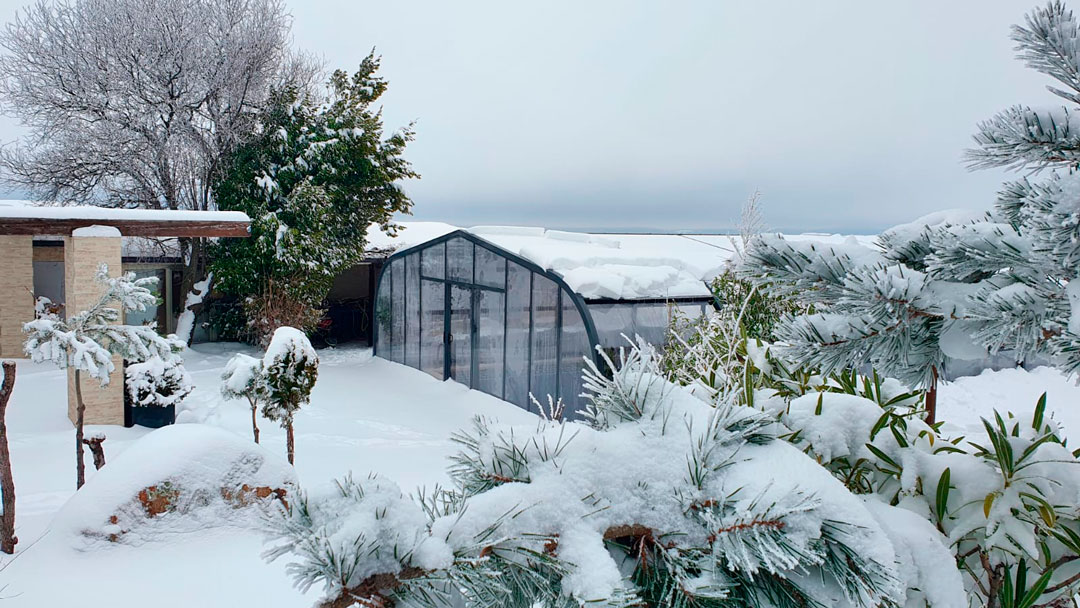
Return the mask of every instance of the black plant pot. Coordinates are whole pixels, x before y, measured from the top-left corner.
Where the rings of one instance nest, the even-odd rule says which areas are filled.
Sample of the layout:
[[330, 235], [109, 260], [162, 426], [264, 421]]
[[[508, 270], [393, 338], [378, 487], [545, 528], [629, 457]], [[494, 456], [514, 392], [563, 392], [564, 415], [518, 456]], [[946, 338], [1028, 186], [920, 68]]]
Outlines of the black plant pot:
[[151, 428], [160, 428], [175, 423], [175, 405], [171, 405], [164, 407], [135, 407], [125, 404], [125, 426], [128, 427], [135, 425]]

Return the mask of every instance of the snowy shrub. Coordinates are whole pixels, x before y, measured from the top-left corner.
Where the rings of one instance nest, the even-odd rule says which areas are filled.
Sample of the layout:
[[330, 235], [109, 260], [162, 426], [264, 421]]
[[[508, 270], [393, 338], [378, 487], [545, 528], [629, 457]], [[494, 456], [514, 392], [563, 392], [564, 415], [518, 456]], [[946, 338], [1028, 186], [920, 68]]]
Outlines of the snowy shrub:
[[409, 498], [387, 480], [345, 481], [331, 495], [299, 495], [273, 526], [278, 539], [266, 555], [272, 559], [292, 555], [289, 571], [302, 589], [322, 584], [330, 599], [351, 597], [361, 606], [399, 599], [416, 606], [714, 606], [899, 606], [914, 596], [940, 607], [966, 605], [960, 577], [942, 536], [925, 519], [908, 517], [893, 505], [869, 504], [849, 491], [824, 468], [776, 435], [780, 428], [774, 416], [734, 404], [730, 394], [707, 397], [665, 380], [658, 356], [650, 349], [633, 347], [622, 357], [612, 378], [591, 370], [586, 383], [590, 402], [586, 424], [542, 420], [534, 427], [513, 427], [482, 420], [454, 437], [461, 450], [450, 460], [454, 489], [437, 489]]
[[[972, 605], [1024, 605], [1018, 598], [1028, 597], [1028, 607], [1067, 601], [1080, 587], [1080, 521], [1075, 498], [1080, 495], [1080, 461], [1064, 447], [1065, 441], [1053, 421], [1044, 420], [1045, 402], [1040, 402], [1030, 423], [995, 413], [979, 438], [949, 438], [924, 420], [924, 393], [872, 371], [865, 376], [848, 369], [825, 374], [786, 357], [790, 351], [742, 335], [737, 320], [716, 315], [698, 328], [700, 339], [683, 344], [671, 377], [699, 396], [736, 394], [736, 402], [774, 416], [781, 436], [819, 462], [854, 493], [863, 496], [897, 547], [897, 560], [918, 559], [959, 563], [964, 573], [963, 585]], [[901, 579], [909, 587], [908, 600], [929, 599], [927, 583], [909, 575]], [[904, 558], [903, 542], [922, 539], [908, 551], [913, 557]], [[904, 522], [907, 529], [890, 528], [890, 523]], [[929, 571], [941, 570], [923, 561]], [[940, 583], [932, 592], [944, 591]]]
[[51, 534], [71, 536], [71, 543], [82, 550], [95, 551], [111, 543], [138, 544], [159, 540], [174, 540], [176, 535], [224, 526], [255, 527], [261, 525], [262, 515], [256, 510], [248, 509], [277, 500], [288, 501], [295, 489], [296, 474], [282, 459], [232, 433], [206, 425], [188, 424], [167, 426], [149, 433], [134, 443], [102, 469], [62, 507], [51, 524]]
[[382, 116], [378, 103], [388, 84], [378, 74], [380, 58], [369, 54], [353, 74], [335, 70], [325, 88], [286, 86], [273, 90], [258, 117], [261, 129], [236, 149], [214, 189], [214, 199], [221, 209], [243, 211], [251, 218], [251, 239], [221, 239], [211, 256], [218, 289], [243, 301], [251, 342], [265, 346], [276, 327], [289, 326], [311, 331], [320, 317], [318, 310], [333, 284], [334, 278], [364, 256], [368, 227], [375, 223], [393, 232], [395, 213], [408, 213], [412, 204], [399, 182], [417, 176], [403, 155], [414, 134], [409, 126], [384, 136]]
[[259, 443], [259, 432], [256, 413], [257, 409], [265, 394], [263, 367], [263, 361], [242, 353], [238, 353], [231, 358], [222, 374], [221, 394], [227, 399], [234, 399], [243, 398], [247, 400], [251, 410], [253, 434], [255, 443]]
[[190, 375], [185, 369], [181, 358], [175, 355], [169, 358], [152, 357], [143, 362], [130, 364], [125, 368], [126, 386], [132, 405], [138, 407], [164, 407], [177, 405], [194, 390]]
[[263, 400], [262, 414], [268, 419], [280, 422], [287, 434], [287, 451], [290, 464], [294, 462], [294, 444], [293, 421], [296, 412], [308, 402], [318, 374], [318, 357], [305, 334], [296, 328], [282, 327], [275, 331], [262, 361], [262, 379], [258, 384]]

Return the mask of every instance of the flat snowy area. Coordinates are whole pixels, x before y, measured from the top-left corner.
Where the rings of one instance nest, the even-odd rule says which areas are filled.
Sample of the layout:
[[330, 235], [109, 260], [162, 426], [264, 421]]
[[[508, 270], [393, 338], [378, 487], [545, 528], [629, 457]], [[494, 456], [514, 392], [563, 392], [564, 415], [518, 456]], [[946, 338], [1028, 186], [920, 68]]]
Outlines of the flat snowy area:
[[[65, 374], [51, 367], [19, 360], [16, 389], [7, 415], [16, 480], [19, 550], [14, 558], [0, 557], [0, 595], [4, 608], [74, 605], [115, 607], [169, 606], [293, 608], [311, 605], [319, 596], [318, 588], [301, 597], [284, 573], [284, 562], [267, 564], [260, 558], [262, 539], [259, 533], [232, 528], [214, 528], [135, 546], [117, 545], [89, 552], [80, 551], [58, 533], [49, 534], [50, 521], [74, 491], [73, 430], [66, 416]], [[472, 416], [480, 414], [513, 423], [531, 423], [533, 416], [508, 404], [451, 382], [442, 383], [420, 372], [376, 358], [367, 349], [345, 348], [319, 351], [322, 363], [312, 403], [297, 415], [297, 473], [304, 487], [314, 488], [352, 471], [359, 477], [376, 470], [408, 489], [445, 481], [446, 456], [454, 450], [449, 434], [468, 425]], [[990, 372], [944, 385], [939, 400], [943, 420], [971, 437], [980, 430], [978, 418], [997, 406], [1028, 417], [1042, 391], [1049, 391], [1049, 410], [1080, 438], [1080, 389], [1054, 370], [1040, 368], [1033, 371], [1013, 370]], [[210, 415], [209, 422], [245, 438], [250, 438], [250, 411], [243, 401], [226, 401], [219, 396], [220, 372], [234, 352], [254, 352], [234, 344], [207, 344], [195, 346], [184, 359], [197, 387], [188, 402]], [[104, 431], [106, 454], [111, 461], [150, 430], [90, 426], [87, 432]], [[285, 456], [284, 431], [261, 419], [262, 445]], [[183, 459], [186, 455], [161, 453], [158, 457]]]

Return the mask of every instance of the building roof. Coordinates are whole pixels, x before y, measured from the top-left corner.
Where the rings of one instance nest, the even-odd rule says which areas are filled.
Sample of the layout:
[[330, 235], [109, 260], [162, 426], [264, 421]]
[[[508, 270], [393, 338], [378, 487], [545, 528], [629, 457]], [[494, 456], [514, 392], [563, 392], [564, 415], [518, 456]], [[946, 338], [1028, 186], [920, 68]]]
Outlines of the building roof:
[[250, 219], [242, 212], [222, 211], [123, 209], [92, 206], [45, 206], [26, 201], [0, 201], [0, 235], [70, 235], [74, 230], [91, 226], [108, 226], [116, 228], [125, 236], [167, 237], [249, 237]]
[[[635, 300], [709, 297], [711, 293], [706, 283], [722, 273], [735, 252], [732, 235], [666, 234], [602, 234], [548, 230], [542, 228], [499, 226], [479, 226], [463, 230], [560, 275], [570, 287], [587, 299]], [[374, 226], [369, 232], [370, 248], [383, 251], [398, 250], [415, 246], [460, 229], [448, 224], [433, 222], [398, 222], [402, 227], [396, 237], [390, 237]], [[784, 235], [791, 240], [809, 240], [826, 243], [856, 242], [867, 247], [875, 237], [813, 234]]]

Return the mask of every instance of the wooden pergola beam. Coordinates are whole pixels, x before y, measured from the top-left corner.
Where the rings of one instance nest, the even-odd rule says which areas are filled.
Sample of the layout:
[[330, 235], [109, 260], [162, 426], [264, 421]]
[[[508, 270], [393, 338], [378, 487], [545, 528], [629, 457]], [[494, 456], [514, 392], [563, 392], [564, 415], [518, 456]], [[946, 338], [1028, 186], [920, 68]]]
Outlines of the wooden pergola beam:
[[250, 236], [250, 221], [185, 220], [93, 219], [18, 217], [0, 217], [0, 235], [67, 236], [77, 229], [92, 226], [108, 226], [117, 228], [123, 236], [166, 237], [209, 237], [242, 238]]

